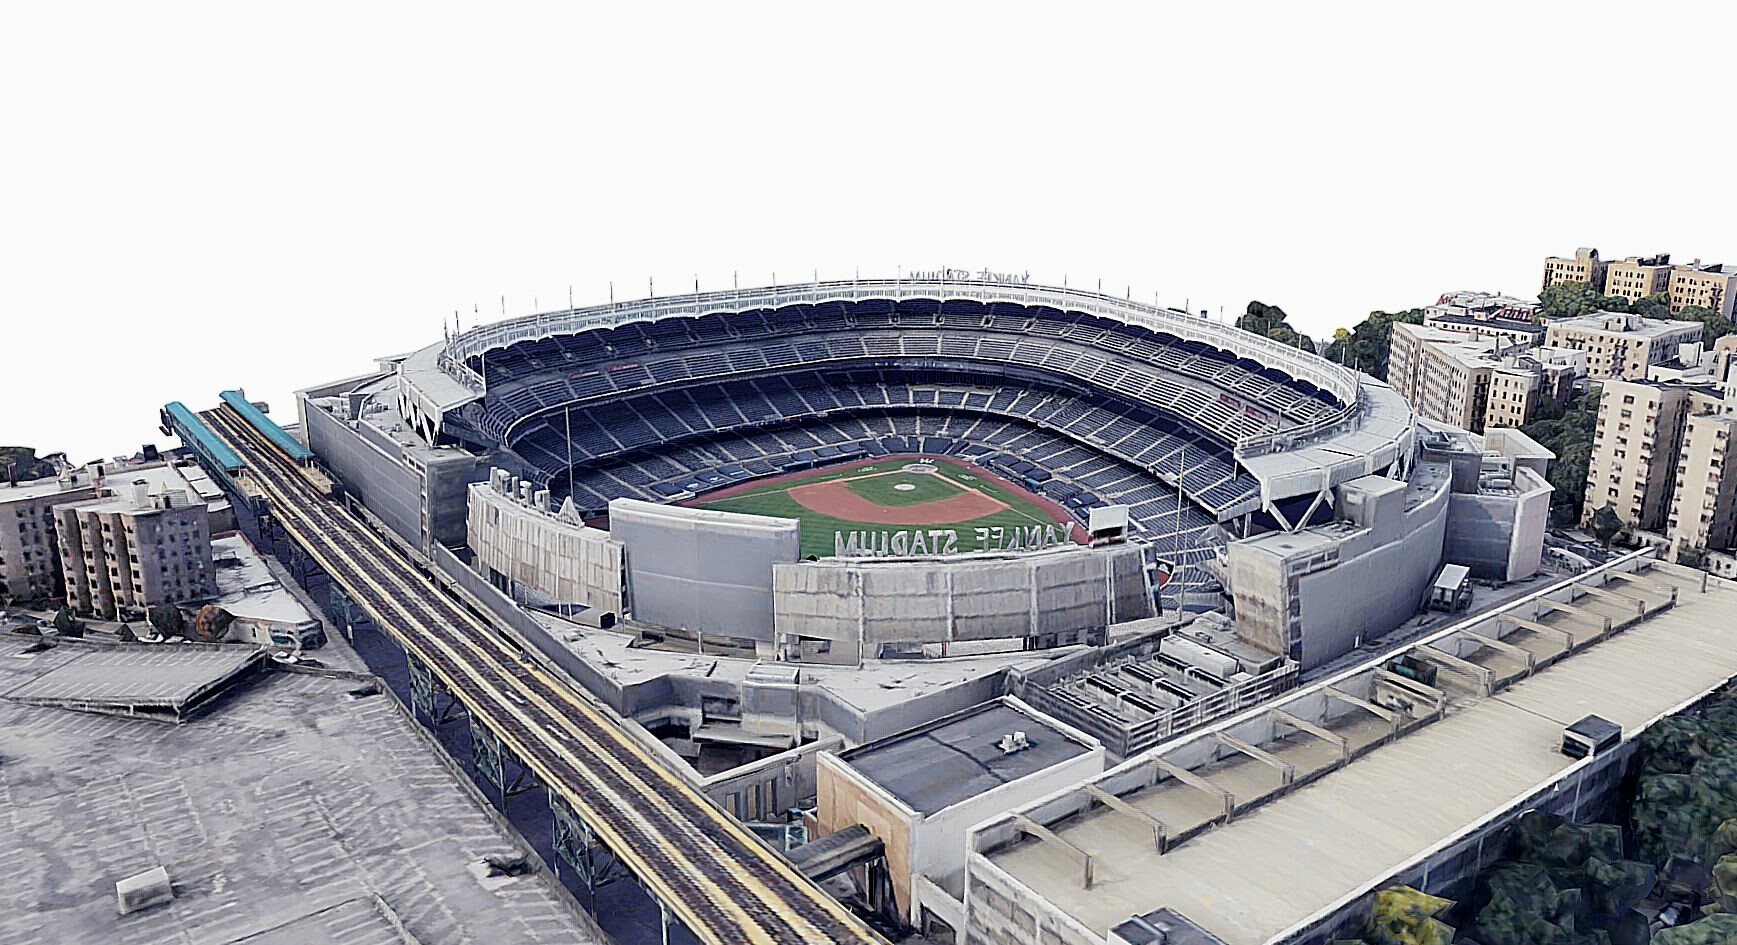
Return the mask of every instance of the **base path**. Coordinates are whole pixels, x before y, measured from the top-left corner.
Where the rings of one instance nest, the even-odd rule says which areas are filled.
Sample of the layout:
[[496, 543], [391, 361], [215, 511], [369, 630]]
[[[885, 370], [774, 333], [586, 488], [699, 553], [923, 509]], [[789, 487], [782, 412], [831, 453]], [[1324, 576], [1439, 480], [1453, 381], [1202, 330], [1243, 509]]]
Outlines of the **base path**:
[[1009, 508], [1005, 503], [977, 491], [963, 491], [945, 498], [910, 506], [883, 506], [862, 497], [848, 487], [849, 480], [833, 480], [790, 487], [786, 493], [799, 504], [813, 511], [839, 519], [884, 525], [933, 525], [952, 524], [984, 517]]

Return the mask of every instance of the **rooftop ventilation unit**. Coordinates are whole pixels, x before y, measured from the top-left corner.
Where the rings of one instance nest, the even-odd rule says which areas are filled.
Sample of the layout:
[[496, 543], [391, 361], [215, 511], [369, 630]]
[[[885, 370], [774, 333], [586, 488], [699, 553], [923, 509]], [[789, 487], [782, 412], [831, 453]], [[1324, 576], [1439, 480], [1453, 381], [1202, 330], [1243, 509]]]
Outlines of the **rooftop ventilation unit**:
[[1564, 730], [1562, 753], [1576, 759], [1597, 755], [1614, 748], [1620, 744], [1623, 732], [1619, 725], [1596, 715], [1589, 715]]
[[1029, 748], [1031, 744], [1024, 731], [1014, 731], [1003, 736], [998, 745], [1004, 754], [1010, 755]]

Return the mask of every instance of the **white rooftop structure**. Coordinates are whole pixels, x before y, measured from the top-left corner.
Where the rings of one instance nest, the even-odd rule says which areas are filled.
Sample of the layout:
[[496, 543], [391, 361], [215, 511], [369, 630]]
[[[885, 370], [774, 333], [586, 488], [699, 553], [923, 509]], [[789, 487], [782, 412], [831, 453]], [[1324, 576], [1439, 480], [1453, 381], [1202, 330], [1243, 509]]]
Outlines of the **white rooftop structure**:
[[273, 573], [258, 552], [244, 536], [239, 533], [212, 540], [212, 550], [218, 594], [211, 602], [239, 618], [285, 625], [299, 625], [317, 620], [300, 601]]
[[[1072, 792], [1063, 792], [973, 831], [972, 879], [1012, 890], [1022, 909], [1038, 911], [1039, 927], [1071, 930], [1065, 941], [1095, 941], [1128, 917], [1170, 907], [1229, 945], [1267, 945], [1324, 929], [1363, 897], [1483, 830], [1488, 824], [1602, 758], [1570, 759], [1559, 751], [1564, 728], [1593, 713], [1620, 725], [1627, 739], [1737, 676], [1737, 585], [1636, 554], [1480, 617], [1457, 623], [1418, 642], [1133, 758]], [[1392, 671], [1397, 658], [1440, 669], [1432, 686]], [[1026, 817], [1054, 840], [1018, 828], [1017, 817]], [[1092, 882], [1082, 884], [1081, 856], [1089, 857]]]
[[1647, 318], [1638, 314], [1606, 312], [1602, 311], [1575, 317], [1549, 320], [1550, 327], [1611, 334], [1620, 334], [1648, 338], [1661, 338], [1680, 334], [1699, 324], [1695, 322], [1666, 319]]

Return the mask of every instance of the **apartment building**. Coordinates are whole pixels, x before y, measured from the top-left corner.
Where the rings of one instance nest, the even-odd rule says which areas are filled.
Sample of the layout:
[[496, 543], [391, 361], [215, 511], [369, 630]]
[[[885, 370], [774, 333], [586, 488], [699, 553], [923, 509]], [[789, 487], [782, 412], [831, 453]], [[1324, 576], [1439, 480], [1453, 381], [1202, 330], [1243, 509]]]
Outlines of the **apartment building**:
[[0, 596], [21, 600], [34, 600], [60, 596], [62, 588], [56, 539], [54, 505], [93, 498], [97, 495], [94, 475], [90, 470], [74, 469], [55, 477], [14, 483], [0, 482]]
[[1680, 344], [1700, 341], [1705, 327], [1699, 322], [1648, 319], [1636, 314], [1598, 312], [1581, 317], [1553, 320], [1547, 324], [1545, 346], [1580, 351], [1586, 353], [1588, 376], [1595, 379], [1621, 379], [1640, 380], [1647, 377], [1649, 367], [1675, 357]]
[[1578, 352], [1529, 347], [1496, 337], [1471, 337], [1457, 331], [1401, 323], [1395, 326], [1390, 353], [1388, 382], [1412, 403], [1419, 415], [1480, 433], [1489, 427], [1517, 427], [1532, 419], [1545, 401], [1567, 399], [1575, 378], [1586, 375], [1584, 355]]
[[1656, 294], [1668, 291], [1672, 270], [1669, 253], [1645, 257], [1631, 256], [1619, 261], [1610, 262], [1607, 267], [1604, 294], [1608, 296], [1618, 296], [1637, 302]]
[[1573, 257], [1548, 257], [1545, 261], [1542, 289], [1547, 289], [1560, 283], [1585, 283], [1602, 292], [1605, 286], [1607, 265], [1599, 256], [1598, 249], [1582, 247], [1576, 250]]
[[106, 487], [101, 497], [55, 506], [57, 541], [68, 606], [83, 614], [112, 620], [162, 603], [176, 603], [214, 595], [217, 589], [212, 559], [210, 513], [206, 503], [183, 489], [151, 493], [149, 480], [139, 477], [118, 490]]
[[1737, 310], [1737, 266], [1714, 264], [1702, 264], [1697, 260], [1689, 264], [1676, 266], [1670, 272], [1668, 286], [1670, 311], [1675, 314], [1690, 306], [1708, 309], [1730, 318]]
[[1424, 325], [1476, 337], [1489, 337], [1520, 344], [1535, 345], [1543, 341], [1545, 329], [1537, 320], [1539, 307], [1538, 303], [1494, 293], [1470, 291], [1444, 293], [1436, 303], [1424, 309]]
[[1699, 387], [1672, 383], [1658, 384], [1612, 380], [1603, 386], [1588, 472], [1583, 517], [1588, 523], [1598, 510], [1609, 505], [1627, 526], [1645, 530], [1660, 530], [1668, 521], [1675, 478], [1676, 448]]
[[1668, 524], [1670, 537], [1682, 548], [1727, 549], [1737, 545], [1737, 475], [1730, 472], [1733, 432], [1737, 430], [1737, 404], [1720, 403], [1707, 410], [1690, 414], [1686, 419], [1677, 464]]

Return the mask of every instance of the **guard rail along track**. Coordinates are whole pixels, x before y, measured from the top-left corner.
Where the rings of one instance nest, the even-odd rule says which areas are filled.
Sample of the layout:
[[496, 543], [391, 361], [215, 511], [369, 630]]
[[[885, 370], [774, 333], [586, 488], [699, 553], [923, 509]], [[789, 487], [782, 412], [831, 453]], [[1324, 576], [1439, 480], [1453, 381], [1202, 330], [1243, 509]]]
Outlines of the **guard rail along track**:
[[239, 453], [282, 528], [388, 633], [419, 661], [517, 756], [518, 760], [576, 812], [649, 889], [700, 941], [725, 945], [741, 943], [885, 943], [878, 935], [784, 859], [645, 751], [607, 712], [526, 659], [488, 624], [455, 601], [358, 518], [326, 496], [228, 406], [203, 415], [212, 428]]

